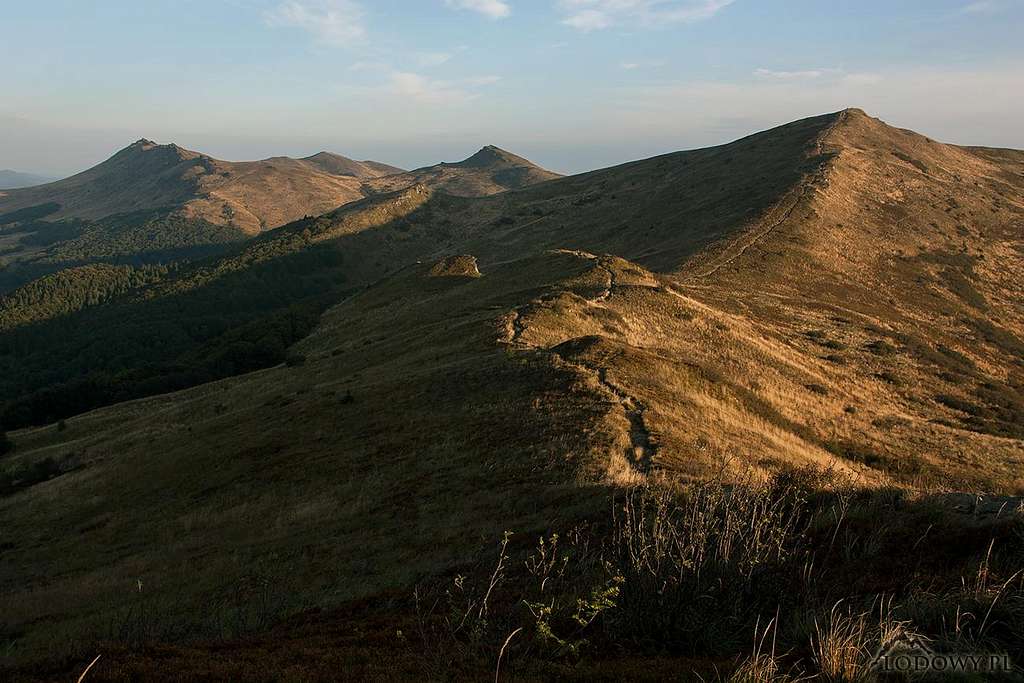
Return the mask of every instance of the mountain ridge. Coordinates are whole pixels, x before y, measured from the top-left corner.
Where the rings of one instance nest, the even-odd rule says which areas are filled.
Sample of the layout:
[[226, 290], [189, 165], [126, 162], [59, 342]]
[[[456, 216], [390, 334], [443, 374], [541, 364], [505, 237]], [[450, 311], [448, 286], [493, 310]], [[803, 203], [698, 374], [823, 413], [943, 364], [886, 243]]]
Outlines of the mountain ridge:
[[[185, 217], [223, 225], [231, 224], [252, 235], [308, 215], [318, 215], [373, 192], [390, 192], [421, 183], [472, 195], [497, 192], [554, 177], [518, 156], [505, 153], [487, 163], [441, 165], [449, 167], [447, 172], [424, 177], [377, 161], [357, 161], [326, 151], [303, 158], [273, 157], [257, 161], [228, 162], [169, 143], [161, 145], [144, 137], [113, 154], [109, 159], [83, 172], [43, 187], [0, 192], [0, 214], [50, 203], [61, 205], [47, 219], [79, 218], [98, 219], [116, 214], [170, 207]], [[491, 176], [513, 173], [502, 182], [489, 176], [486, 182], [463, 178], [488, 168]]]
[[[288, 593], [324, 606], [364, 599], [459, 569], [479, 538], [499, 538], [507, 528], [536, 538], [555, 520], [591, 519], [603, 493], [668, 482], [763, 480], [805, 465], [847, 475], [902, 502], [924, 490], [988, 491], [1015, 496], [1024, 486], [1024, 306], [1017, 292], [1024, 273], [1024, 152], [982, 151], [939, 143], [850, 109], [797, 121], [714, 148], [675, 153], [478, 198], [445, 192], [444, 183], [402, 186], [268, 232], [216, 266], [192, 266], [181, 279], [143, 282], [116, 301], [0, 335], [4, 379], [33, 370], [51, 377], [90, 349], [82, 374], [45, 386], [35, 399], [51, 409], [98, 387], [105, 401], [145, 396], [13, 431], [12, 468], [49, 463], [60, 473], [0, 498], [0, 513], [19, 542], [3, 552], [10, 566], [31, 568], [31, 586], [0, 573], [26, 653], [47, 653], [57, 633], [84, 631], [117, 616], [118, 596], [150, 567], [154, 592], [167, 599], [168, 620], [183, 619], [240, 580], [231, 568], [257, 566], [269, 576], [288, 576]], [[201, 374], [191, 360], [254, 371], [145, 397], [162, 376], [126, 382], [152, 364], [152, 357], [133, 365], [120, 345], [154, 347], [206, 331], [242, 301], [280, 295], [280, 316], [251, 315], [171, 358], [176, 387]], [[300, 274], [320, 296], [313, 316], [292, 309]], [[121, 319], [133, 322], [119, 335], [105, 327]], [[24, 375], [21, 385], [39, 391], [37, 375]], [[201, 303], [208, 317], [182, 318]], [[450, 272], [453, 261], [474, 266]]]
[[[337, 175], [321, 164], [284, 157], [251, 162], [226, 162], [173, 144], [159, 144], [143, 138], [122, 149], [97, 166], [57, 183], [0, 196], [0, 212], [52, 201], [62, 205], [52, 218], [72, 217], [94, 219], [132, 211], [174, 206], [185, 215], [219, 224], [232, 223], [252, 234], [310, 213], [319, 213], [361, 196], [358, 178], [352, 175]], [[378, 173], [366, 166], [335, 155], [331, 159], [335, 168], [348, 164], [351, 170], [364, 176]]]
[[[792, 123], [715, 148], [675, 153], [492, 196], [468, 199], [417, 185], [341, 207], [318, 218], [303, 219], [272, 233], [225, 262], [231, 272], [307, 245], [355, 238], [345, 249], [361, 250], [348, 269], [366, 284], [414, 258], [439, 259], [454, 252], [475, 256], [484, 274], [494, 264], [546, 250], [568, 249], [593, 254], [617, 254], [671, 282], [672, 290], [691, 298], [696, 295], [731, 315], [759, 315], [774, 324], [797, 325], [815, 308], [842, 310], [870, 321], [878, 336], [908, 325], [934, 325], [920, 318], [956, 309], [981, 344], [969, 349], [943, 326], [929, 333], [949, 351], [938, 353], [921, 339], [921, 330], [899, 337], [918, 362], [937, 363], [945, 353], [959, 370], [1009, 362], [1018, 347], [1022, 314], [1006, 290], [1005, 278], [990, 272], [983, 260], [948, 249], [951, 240], [965, 236], [953, 208], [961, 204], [948, 193], [956, 191], [964, 202], [975, 201], [980, 179], [964, 191], [963, 175], [970, 171], [989, 179], [999, 168], [965, 149], [933, 142], [912, 132], [891, 128], [856, 108]], [[1006, 251], [1000, 240], [1012, 235], [1013, 214], [1024, 211], [1019, 202], [986, 210], [994, 234], [976, 234], [976, 249]], [[821, 215], [837, 219], [849, 208], [874, 211], [872, 220], [856, 219], [856, 228], [822, 225]], [[918, 402], [947, 393], [953, 388], [921, 376]], [[1013, 416], [998, 409], [982, 426], [990, 430], [1005, 430]], [[914, 230], [887, 231], [876, 219], [887, 221], [894, 215], [914, 222]], [[900, 207], [909, 200], [900, 185], [942, 206]], [[850, 336], [839, 324], [819, 320], [815, 335]], [[916, 292], [912, 309], [896, 304], [896, 292]], [[884, 241], [903, 252], [896, 268], [881, 246]], [[998, 308], [1001, 324], [985, 323], [978, 313]], [[1012, 381], [991, 384], [1015, 396]], [[943, 164], [956, 166], [961, 173], [945, 173]], [[748, 291], [741, 307], [734, 293]], [[494, 157], [496, 148], [483, 148], [483, 155]], [[757, 159], [755, 166], [742, 163], [747, 157]], [[751, 181], [762, 193], [750, 194]]]

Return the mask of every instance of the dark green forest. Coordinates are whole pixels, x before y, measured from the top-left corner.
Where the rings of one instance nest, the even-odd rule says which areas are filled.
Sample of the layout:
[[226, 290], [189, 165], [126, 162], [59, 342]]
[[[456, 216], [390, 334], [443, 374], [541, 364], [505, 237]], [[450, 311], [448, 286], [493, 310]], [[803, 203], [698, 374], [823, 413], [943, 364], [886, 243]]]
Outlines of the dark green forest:
[[42, 277], [27, 284], [0, 298], [0, 329], [9, 329], [19, 326], [49, 319], [101, 304], [128, 292], [162, 280], [175, 270], [175, 266], [138, 266], [99, 263], [65, 269]]
[[[310, 332], [324, 309], [347, 295], [341, 253], [325, 245], [260, 263], [249, 269], [231, 272], [203, 286], [153, 297], [138, 296], [86, 308], [70, 314], [0, 332], [0, 396], [4, 397], [0, 422], [8, 429], [51, 422], [104, 405], [186, 387], [283, 362], [287, 348]], [[95, 278], [81, 278], [79, 289], [70, 288], [68, 296], [79, 299], [99, 296], [108, 284]], [[76, 274], [66, 271], [62, 275], [73, 279]]]

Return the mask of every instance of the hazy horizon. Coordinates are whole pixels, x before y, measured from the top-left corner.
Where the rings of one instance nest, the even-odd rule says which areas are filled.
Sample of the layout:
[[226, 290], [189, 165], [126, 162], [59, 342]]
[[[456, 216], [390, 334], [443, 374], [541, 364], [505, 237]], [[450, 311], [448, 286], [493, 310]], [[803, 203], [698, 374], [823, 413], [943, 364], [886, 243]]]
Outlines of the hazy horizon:
[[282, 155], [302, 157], [324, 150], [409, 168], [465, 158], [485, 144], [494, 144], [561, 173], [576, 173], [675, 150], [719, 144], [796, 119], [856, 106], [889, 123], [957, 144], [1023, 148], [1024, 70], [1017, 41], [1024, 21], [1024, 4], [1009, 0], [909, 2], [895, 8], [879, 1], [838, 8], [808, 1], [755, 3], [748, 0], [441, 0], [413, 4], [391, 0], [242, 0], [159, 2], [140, 7], [118, 0], [95, 7], [52, 1], [8, 8], [0, 31], [0, 57], [19, 66], [0, 75], [0, 168], [45, 175], [70, 175], [97, 164], [140, 137], [176, 144], [226, 160], [250, 160]]

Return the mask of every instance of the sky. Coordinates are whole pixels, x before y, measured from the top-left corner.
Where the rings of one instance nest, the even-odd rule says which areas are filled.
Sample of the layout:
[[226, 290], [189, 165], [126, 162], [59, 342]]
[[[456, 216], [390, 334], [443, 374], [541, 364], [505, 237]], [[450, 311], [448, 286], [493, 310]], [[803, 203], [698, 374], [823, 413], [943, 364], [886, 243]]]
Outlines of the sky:
[[579, 172], [676, 150], [719, 144], [796, 119], [855, 106], [883, 120], [948, 142], [1024, 148], [1024, 0], [145, 0], [0, 0], [0, 168], [64, 175], [91, 167], [140, 137], [171, 143], [229, 160], [308, 155], [323, 150], [410, 168], [463, 158], [491, 143], [563, 173]]

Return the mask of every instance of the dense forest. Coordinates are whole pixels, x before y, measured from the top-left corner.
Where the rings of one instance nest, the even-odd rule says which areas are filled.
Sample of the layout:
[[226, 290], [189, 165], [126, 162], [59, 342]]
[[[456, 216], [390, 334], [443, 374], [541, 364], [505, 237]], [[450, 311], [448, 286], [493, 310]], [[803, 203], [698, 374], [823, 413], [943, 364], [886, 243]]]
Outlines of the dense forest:
[[[154, 298], [132, 297], [86, 308], [70, 314], [0, 332], [0, 396], [5, 398], [0, 419], [5, 429], [52, 422], [102, 405], [173, 390], [282, 362], [288, 346], [308, 334], [324, 309], [345, 296], [346, 288], [340, 253], [326, 246], [285, 256], [214, 280], [205, 286]], [[69, 295], [80, 300], [97, 280], [84, 277], [80, 290], [68, 289]], [[69, 305], [54, 297], [54, 305]]]
[[165, 209], [116, 215], [101, 220], [80, 225], [75, 236], [57, 242], [47, 252], [45, 260], [65, 263], [95, 259], [129, 259], [134, 263], [151, 263], [155, 260], [171, 260], [194, 256], [197, 251], [206, 255], [202, 248], [228, 244], [245, 240], [246, 234], [234, 226], [214, 224], [202, 219], [188, 218]]
[[0, 234], [17, 238], [15, 246], [5, 248], [3, 255], [9, 257], [7, 265], [0, 264], [0, 293], [8, 292], [39, 278], [55, 273], [63, 269], [98, 263], [143, 266], [202, 259], [221, 254], [245, 239], [245, 233], [231, 225], [217, 225], [204, 220], [185, 217], [168, 208], [119, 214], [96, 220], [69, 218], [58, 220], [42, 220], [59, 209], [60, 205], [50, 203], [0, 215]]
[[131, 291], [166, 278], [174, 268], [160, 265], [146, 266], [116, 265], [100, 263], [65, 269], [39, 278], [17, 289], [0, 299], [0, 330], [7, 329], [60, 316], [103, 303]]

